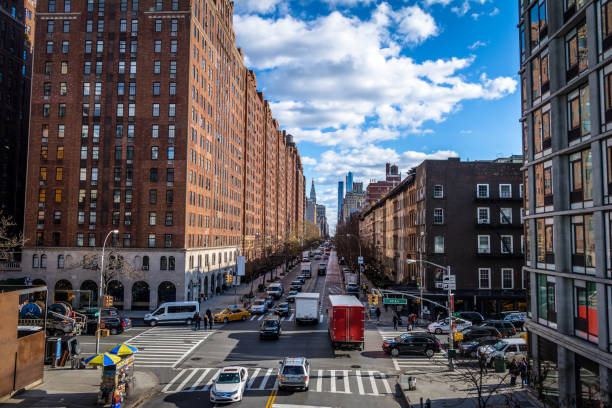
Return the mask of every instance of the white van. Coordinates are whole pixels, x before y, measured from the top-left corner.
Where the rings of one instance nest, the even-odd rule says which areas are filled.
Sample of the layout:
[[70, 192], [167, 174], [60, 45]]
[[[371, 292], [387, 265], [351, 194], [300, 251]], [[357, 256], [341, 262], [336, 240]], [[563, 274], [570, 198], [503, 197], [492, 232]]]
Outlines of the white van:
[[151, 313], [145, 315], [144, 320], [145, 324], [152, 326], [156, 326], [157, 324], [170, 323], [178, 323], [183, 322], [189, 325], [191, 324], [195, 313], [199, 311], [199, 302], [195, 301], [186, 301], [182, 302], [169, 302], [161, 304], [156, 310]]
[[515, 357], [520, 362], [523, 357], [527, 357], [527, 353], [528, 351], [525, 339], [521, 338], [507, 338], [498, 341], [496, 344], [484, 347], [484, 351], [487, 358], [487, 364], [491, 365], [493, 361], [496, 357], [501, 357], [508, 363], [512, 361]]
[[268, 286], [267, 291], [267, 295], [279, 299], [282, 297], [284, 291], [281, 283], [273, 283]]

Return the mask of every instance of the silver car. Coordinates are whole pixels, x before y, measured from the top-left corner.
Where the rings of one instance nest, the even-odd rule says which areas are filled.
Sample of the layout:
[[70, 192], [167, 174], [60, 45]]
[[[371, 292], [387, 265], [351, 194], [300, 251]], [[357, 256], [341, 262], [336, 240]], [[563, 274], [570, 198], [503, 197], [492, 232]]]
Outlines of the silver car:
[[281, 366], [280, 370], [278, 387], [279, 389], [288, 388], [301, 388], [308, 391], [310, 376], [310, 362], [304, 357], [288, 357], [280, 362]]
[[258, 299], [253, 302], [253, 303], [250, 308], [250, 312], [253, 314], [263, 314], [267, 312], [268, 308], [265, 300], [263, 299]]

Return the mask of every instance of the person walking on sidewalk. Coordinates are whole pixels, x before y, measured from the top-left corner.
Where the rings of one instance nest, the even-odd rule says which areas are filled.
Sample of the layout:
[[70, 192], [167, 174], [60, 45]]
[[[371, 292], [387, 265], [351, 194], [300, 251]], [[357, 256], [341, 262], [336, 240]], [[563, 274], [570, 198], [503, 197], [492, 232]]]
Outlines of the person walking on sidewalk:
[[513, 359], [509, 366], [509, 373], [511, 378], [510, 385], [515, 387], [516, 383], [516, 379], [519, 372], [519, 368], [518, 363], [516, 358], [513, 358]]
[[210, 309], [207, 309], [205, 313], [208, 318], [209, 328], [211, 331], [213, 328], [213, 318], [212, 313]]
[[412, 331], [414, 327], [414, 324], [416, 320], [416, 316], [414, 314], [410, 314], [408, 317], [408, 324], [407, 329], [408, 331]]
[[375, 312], [377, 320], [377, 321], [381, 321], [380, 320], [381, 313], [380, 308], [377, 307]]
[[194, 322], [194, 330], [200, 330], [201, 316], [199, 312], [200, 311], [196, 311], [193, 318]]
[[487, 359], [486, 355], [484, 351], [482, 351], [480, 352], [479, 361], [479, 366], [482, 373], [483, 371], [486, 375], [488, 372], [487, 363]]
[[393, 326], [395, 331], [397, 331], [398, 323], [397, 315], [396, 317], [394, 314], [393, 319]]
[[527, 386], [528, 378], [528, 365], [525, 357], [524, 356], [519, 364], [519, 368], [521, 380], [521, 388], [523, 388], [526, 384]]

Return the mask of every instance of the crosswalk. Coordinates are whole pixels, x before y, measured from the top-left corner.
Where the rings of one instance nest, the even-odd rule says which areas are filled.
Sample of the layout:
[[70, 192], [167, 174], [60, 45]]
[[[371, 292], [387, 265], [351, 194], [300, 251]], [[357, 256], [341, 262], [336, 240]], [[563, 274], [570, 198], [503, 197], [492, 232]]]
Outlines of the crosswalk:
[[126, 341], [126, 343], [136, 346], [139, 350], [135, 356], [136, 365], [140, 367], [176, 367], [194, 350], [214, 332], [214, 330], [201, 330], [195, 331], [190, 327], [155, 327], [145, 331], [134, 337]]
[[[311, 369], [310, 376], [309, 391], [322, 393], [353, 394], [376, 396], [393, 395], [389, 377], [385, 374], [377, 371], [365, 370], [347, 370]], [[213, 383], [213, 379], [217, 377], [222, 369], [216, 368], [187, 368], [179, 370], [175, 376], [162, 389], [162, 393], [203, 392], [209, 390]], [[278, 388], [278, 368], [248, 368], [247, 390], [269, 390]]]
[[[445, 354], [441, 353], [437, 353], [431, 358], [426, 357], [428, 356], [415, 354], [413, 355], [400, 355], [397, 357], [391, 357], [396, 370], [409, 373], [431, 373], [446, 370], [446, 366], [448, 361]], [[401, 330], [394, 330], [393, 327], [379, 327], [378, 330], [383, 340], [391, 339], [400, 335], [405, 332]], [[427, 331], [421, 328], [417, 328], [410, 333], [423, 333]]]

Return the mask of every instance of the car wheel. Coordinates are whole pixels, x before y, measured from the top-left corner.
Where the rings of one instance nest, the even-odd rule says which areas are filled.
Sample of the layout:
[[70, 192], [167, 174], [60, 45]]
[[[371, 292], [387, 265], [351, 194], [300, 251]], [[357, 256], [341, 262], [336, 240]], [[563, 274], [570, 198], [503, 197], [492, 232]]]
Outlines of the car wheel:
[[393, 357], [397, 357], [399, 354], [399, 350], [397, 348], [393, 348], [391, 351], [391, 354]]
[[187, 325], [191, 325], [192, 323], [192, 319], [187, 319], [186, 322]]
[[440, 328], [436, 328], [435, 330], [435, 334], [442, 334], [442, 330]]
[[246, 316], [243, 315], [242, 317], [242, 321], [245, 321], [246, 320]]
[[118, 330], [116, 328], [112, 328], [110, 331], [111, 336], [112, 335], [116, 335], [118, 334]]
[[156, 326], [157, 323], [156, 320], [151, 320], [149, 323], [150, 326], [152, 327]]
[[428, 349], [425, 351], [425, 355], [429, 358], [432, 358], [434, 355], [434, 350], [432, 349]]
[[228, 323], [228, 318], [227, 317], [223, 319], [224, 324], [225, 323]]

